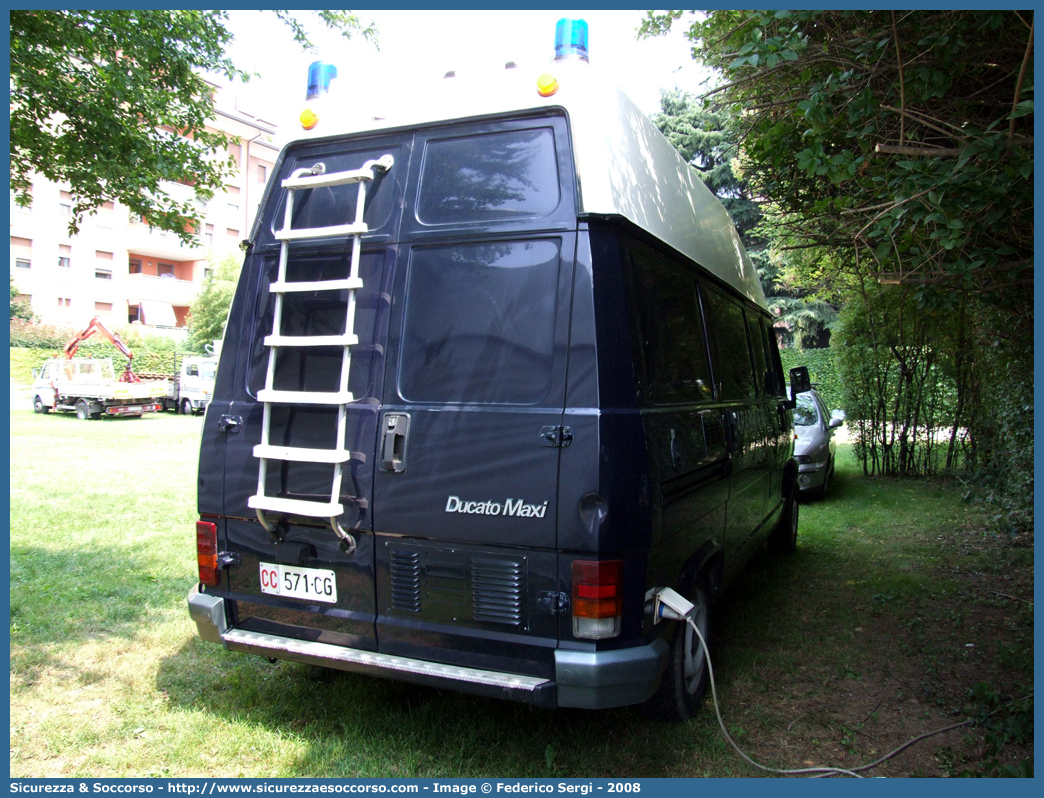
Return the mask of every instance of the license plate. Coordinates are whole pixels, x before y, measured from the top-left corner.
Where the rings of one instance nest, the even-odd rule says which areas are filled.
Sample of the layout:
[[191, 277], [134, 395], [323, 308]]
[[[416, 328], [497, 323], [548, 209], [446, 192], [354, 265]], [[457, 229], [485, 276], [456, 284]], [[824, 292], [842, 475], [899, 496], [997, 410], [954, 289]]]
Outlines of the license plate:
[[273, 564], [261, 562], [260, 567], [260, 584], [263, 593], [285, 597], [332, 603], [336, 603], [337, 597], [335, 574], [333, 570], [304, 568], [280, 564]]

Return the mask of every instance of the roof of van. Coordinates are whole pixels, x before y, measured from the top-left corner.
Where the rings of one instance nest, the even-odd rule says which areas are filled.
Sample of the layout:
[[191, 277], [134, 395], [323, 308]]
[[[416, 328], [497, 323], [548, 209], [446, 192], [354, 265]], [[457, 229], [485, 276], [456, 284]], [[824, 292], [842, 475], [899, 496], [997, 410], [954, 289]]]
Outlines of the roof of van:
[[[425, 84], [420, 83], [381, 119], [352, 110], [353, 103], [332, 93], [319, 111], [320, 124], [300, 138], [316, 138], [465, 119], [534, 109], [561, 108], [566, 111], [570, 125], [579, 190], [580, 214], [621, 215], [698, 263], [759, 306], [766, 307], [765, 295], [754, 267], [726, 210], [686, 161], [619, 87], [601, 77], [595, 67], [577, 59], [558, 61], [539, 71], [517, 68], [471, 76], [449, 77]], [[558, 91], [546, 98], [537, 93], [537, 77], [549, 71], [558, 82]]]

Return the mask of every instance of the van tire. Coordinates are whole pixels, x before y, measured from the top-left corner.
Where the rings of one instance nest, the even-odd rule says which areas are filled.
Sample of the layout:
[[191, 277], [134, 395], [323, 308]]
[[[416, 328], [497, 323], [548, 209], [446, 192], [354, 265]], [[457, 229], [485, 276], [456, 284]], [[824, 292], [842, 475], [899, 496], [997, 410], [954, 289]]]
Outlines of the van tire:
[[190, 400], [186, 398], [181, 401], [179, 413], [182, 415], [188, 415], [192, 414], [192, 406]]
[[778, 522], [768, 539], [768, 548], [770, 553], [776, 555], [782, 555], [794, 552], [796, 548], [799, 518], [799, 506], [796, 488], [786, 501], [786, 505]]
[[88, 402], [84, 398], [77, 401], [75, 408], [77, 418], [81, 420], [89, 420], [93, 417], [90, 411]]
[[[677, 622], [667, 666], [662, 675], [657, 693], [642, 706], [645, 714], [653, 719], [672, 722], [682, 722], [688, 720], [702, 704], [708, 686], [709, 676], [706, 654], [698, 637], [688, 623]], [[701, 573], [687, 597], [695, 606], [693, 616], [709, 646], [711, 618], [710, 591], [706, 578]]]
[[41, 414], [45, 414], [49, 412], [50, 408], [44, 404], [40, 396], [34, 396], [33, 408], [35, 413]]

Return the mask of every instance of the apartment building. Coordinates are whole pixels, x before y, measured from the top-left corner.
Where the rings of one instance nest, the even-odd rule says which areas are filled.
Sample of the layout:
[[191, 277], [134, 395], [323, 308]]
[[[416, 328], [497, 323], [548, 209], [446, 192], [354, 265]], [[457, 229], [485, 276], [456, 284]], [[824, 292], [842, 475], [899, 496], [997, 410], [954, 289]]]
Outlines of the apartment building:
[[[204, 208], [203, 228], [197, 245], [186, 246], [173, 234], [152, 229], [120, 203], [108, 202], [84, 219], [79, 234], [70, 236], [67, 228], [73, 205], [68, 187], [39, 177], [33, 181], [31, 207], [23, 208], [11, 202], [10, 219], [11, 273], [16, 287], [43, 323], [84, 327], [95, 315], [111, 326], [142, 325], [147, 331], [184, 338], [190, 307], [200, 292], [211, 252], [215, 257], [236, 249], [249, 232], [278, 153], [275, 125], [234, 107], [222, 107], [220, 94], [212, 127], [237, 138], [228, 151], [239, 166], [238, 174]], [[190, 187], [169, 183], [165, 188], [183, 201], [193, 197]]]

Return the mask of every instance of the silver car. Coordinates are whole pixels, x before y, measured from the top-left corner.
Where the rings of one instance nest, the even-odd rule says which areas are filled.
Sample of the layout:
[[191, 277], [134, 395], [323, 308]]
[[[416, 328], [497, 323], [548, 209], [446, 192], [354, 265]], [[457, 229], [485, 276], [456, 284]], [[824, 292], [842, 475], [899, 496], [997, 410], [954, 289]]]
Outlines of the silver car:
[[836, 444], [833, 440], [833, 431], [843, 423], [844, 411], [836, 410], [829, 414], [819, 394], [814, 389], [797, 395], [797, 405], [794, 411], [794, 420], [796, 436], [794, 457], [799, 465], [798, 483], [801, 493], [820, 498], [824, 498], [834, 473]]

